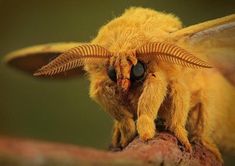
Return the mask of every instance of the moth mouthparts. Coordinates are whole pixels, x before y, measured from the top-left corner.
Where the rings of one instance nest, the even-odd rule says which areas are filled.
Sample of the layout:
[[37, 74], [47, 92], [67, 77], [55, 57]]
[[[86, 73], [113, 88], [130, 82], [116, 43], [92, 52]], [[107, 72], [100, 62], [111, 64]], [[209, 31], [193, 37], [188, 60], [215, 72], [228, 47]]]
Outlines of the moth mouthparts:
[[128, 92], [130, 88], [131, 83], [130, 80], [131, 79], [125, 78], [123, 79], [119, 79], [117, 82], [118, 86], [121, 88], [123, 92]]

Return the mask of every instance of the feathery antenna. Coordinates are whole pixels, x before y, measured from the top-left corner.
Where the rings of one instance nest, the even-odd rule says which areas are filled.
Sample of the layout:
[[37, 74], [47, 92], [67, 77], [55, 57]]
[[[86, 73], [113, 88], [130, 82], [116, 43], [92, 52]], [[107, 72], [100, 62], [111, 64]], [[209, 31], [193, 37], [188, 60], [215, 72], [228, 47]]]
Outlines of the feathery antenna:
[[41, 68], [36, 72], [35, 71], [34, 76], [48, 75], [52, 75], [69, 70], [83, 65], [87, 63], [94, 63], [94, 58], [109, 58], [111, 55], [111, 53], [106, 49], [105, 48], [98, 45], [89, 44], [85, 44], [77, 47], [75, 47], [63, 53], [46, 65]]
[[158, 59], [164, 61], [189, 67], [196, 67], [209, 68], [213, 67], [208, 64], [208, 63], [201, 60], [182, 48], [177, 46], [173, 44], [162, 42], [152, 42], [154, 43], [149, 43], [143, 46], [136, 50], [137, 56], [154, 56]]

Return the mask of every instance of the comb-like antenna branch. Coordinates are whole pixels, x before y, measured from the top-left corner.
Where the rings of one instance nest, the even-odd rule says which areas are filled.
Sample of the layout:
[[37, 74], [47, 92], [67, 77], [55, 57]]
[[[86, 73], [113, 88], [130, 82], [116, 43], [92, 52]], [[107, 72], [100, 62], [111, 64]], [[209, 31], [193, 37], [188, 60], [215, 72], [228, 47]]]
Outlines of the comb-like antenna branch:
[[92, 63], [95, 58], [108, 58], [112, 55], [111, 54], [108, 50], [103, 47], [102, 47], [98, 45], [86, 44], [76, 47], [75, 47], [63, 53], [53, 60], [48, 64], [44, 66], [36, 72], [35, 71], [34, 76], [48, 75], [52, 75], [69, 70], [70, 70], [77, 67], [82, 66], [87, 63]]
[[211, 66], [206, 62], [196, 57], [184, 49], [173, 44], [162, 42], [155, 42], [153, 43], [149, 43], [136, 50], [137, 56], [154, 56], [158, 59], [164, 61], [189, 67], [196, 67], [211, 68]]

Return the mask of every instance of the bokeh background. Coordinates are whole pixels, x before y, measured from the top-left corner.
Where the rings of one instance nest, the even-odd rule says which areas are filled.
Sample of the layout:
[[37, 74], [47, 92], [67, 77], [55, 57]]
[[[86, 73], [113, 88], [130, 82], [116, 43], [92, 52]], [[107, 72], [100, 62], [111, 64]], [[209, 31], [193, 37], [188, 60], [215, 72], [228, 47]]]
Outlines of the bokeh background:
[[[4, 135], [58, 142], [74, 144], [93, 147], [101, 149], [106, 149], [109, 144], [111, 134], [112, 122], [111, 118], [95, 103], [89, 99], [88, 90], [89, 82], [85, 77], [66, 80], [44, 80], [36, 79], [19, 71], [10, 68], [1, 63], [0, 68], [0, 134]], [[0, 0], [0, 58], [2, 59], [5, 54], [13, 50], [28, 46], [45, 43], [67, 41], [77, 41], [86, 42], [91, 40], [98, 33], [99, 27], [115, 17], [120, 15], [126, 8], [133, 6], [139, 6], [151, 8], [162, 11], [173, 13], [180, 17], [186, 26], [230, 14], [235, 13], [235, 0], [192, 0], [188, 1], [182, 0], [120, 0], [116, 1], [106, 0], [98, 0], [100, 1], [89, 0]], [[226, 161], [226, 165], [231, 165], [235, 161], [233, 157], [225, 156]]]

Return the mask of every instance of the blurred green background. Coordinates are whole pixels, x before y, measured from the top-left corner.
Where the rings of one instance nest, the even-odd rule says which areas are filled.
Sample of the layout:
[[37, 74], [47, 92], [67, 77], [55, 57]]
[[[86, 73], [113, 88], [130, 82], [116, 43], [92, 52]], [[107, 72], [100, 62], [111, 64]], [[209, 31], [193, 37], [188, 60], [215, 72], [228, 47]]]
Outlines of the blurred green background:
[[[75, 144], [94, 147], [104, 149], [108, 146], [111, 134], [112, 120], [99, 106], [89, 99], [88, 92], [89, 83], [86, 78], [81, 78], [66, 80], [39, 80], [15, 70], [9, 68], [2, 63], [0, 66], [0, 134], [21, 137], [33, 138], [43, 140]], [[198, 23], [207, 20], [227, 15], [235, 12], [235, 1], [231, 0], [192, 0], [188, 1], [182, 0], [120, 0], [116, 1], [106, 0], [95, 1], [89, 0], [58, 0], [54, 1], [50, 0], [0, 0], [0, 52], [1, 58], [10, 51], [24, 47], [42, 43], [68, 41], [88, 41], [95, 37], [100, 27], [113, 18], [120, 15], [125, 9], [131, 6], [138, 6], [147, 7], [162, 11], [174, 13], [181, 18], [185, 26]], [[232, 164], [232, 157], [230, 163], [226, 158], [226, 163]]]

